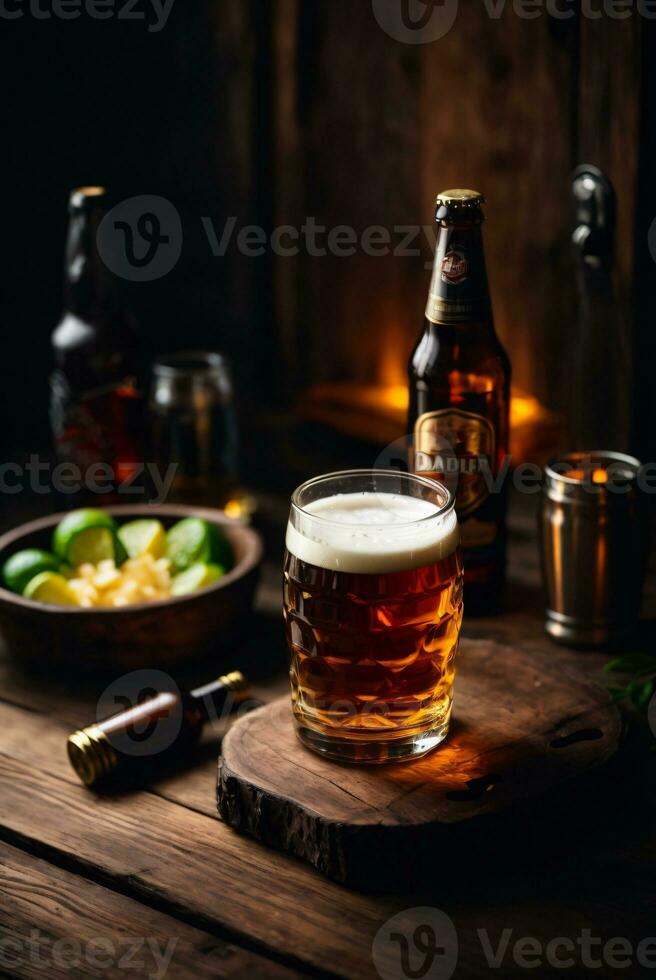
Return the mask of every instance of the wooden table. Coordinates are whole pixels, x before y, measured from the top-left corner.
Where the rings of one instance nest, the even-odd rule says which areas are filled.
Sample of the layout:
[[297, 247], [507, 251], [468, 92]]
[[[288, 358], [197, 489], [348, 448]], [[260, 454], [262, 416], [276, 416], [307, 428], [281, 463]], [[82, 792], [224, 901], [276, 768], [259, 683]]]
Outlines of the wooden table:
[[[212, 732], [192, 771], [166, 776], [144, 790], [121, 796], [97, 796], [82, 787], [66, 761], [65, 734], [92, 719], [100, 689], [59, 678], [36, 679], [21, 672], [7, 655], [0, 666], [0, 975], [23, 977], [244, 977], [285, 978], [297, 976], [361, 978], [378, 976], [372, 957], [372, 941], [387, 918], [414, 907], [431, 906], [449, 915], [457, 932], [460, 948], [454, 977], [488, 977], [487, 949], [508, 941], [498, 977], [524, 976], [527, 971], [514, 944], [525, 937], [535, 937], [539, 977], [564, 975], [545, 959], [545, 944], [560, 938], [576, 943], [586, 929], [592, 933], [592, 955], [598, 957], [602, 942], [621, 936], [634, 945], [656, 933], [654, 914], [656, 839], [653, 827], [656, 757], [632, 741], [612, 775], [607, 804], [599, 808], [583, 834], [564, 835], [526, 853], [518, 844], [517, 860], [464, 877], [448, 875], [419, 893], [371, 895], [347, 891], [296, 860], [237, 835], [217, 819], [215, 799], [217, 740]], [[576, 655], [550, 646], [543, 637], [538, 570], [531, 513], [514, 512], [507, 611], [496, 619], [467, 622], [467, 634], [521, 642], [527, 650], [550, 649], [555, 661], [578, 662], [587, 672], [600, 672], [604, 657]], [[238, 665], [257, 676], [256, 694], [267, 700], [285, 691], [285, 656], [279, 613], [279, 565], [274, 560], [265, 570], [250, 642]], [[640, 976], [640, 966], [619, 970], [610, 954], [601, 968], [585, 970], [578, 950], [571, 976]], [[274, 553], [281, 527], [273, 531]], [[563, 945], [555, 955], [568, 957]]]

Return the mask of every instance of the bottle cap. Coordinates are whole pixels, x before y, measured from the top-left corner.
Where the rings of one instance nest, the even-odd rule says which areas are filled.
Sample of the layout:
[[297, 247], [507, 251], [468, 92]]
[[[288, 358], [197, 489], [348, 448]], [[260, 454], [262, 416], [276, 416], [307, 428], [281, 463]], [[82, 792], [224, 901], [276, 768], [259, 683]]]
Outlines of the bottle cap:
[[462, 217], [475, 217], [478, 221], [482, 220], [481, 206], [485, 203], [485, 197], [477, 191], [469, 189], [451, 189], [438, 194], [436, 201], [436, 220], [448, 223], [454, 223]]
[[91, 786], [116, 770], [119, 764], [119, 759], [117, 753], [111, 745], [106, 735], [98, 726], [93, 725], [69, 735], [67, 743], [68, 756], [71, 764], [83, 783], [87, 786]]
[[71, 192], [69, 200], [69, 212], [72, 213], [87, 211], [103, 203], [108, 194], [106, 187], [99, 186], [84, 186], [76, 188]]

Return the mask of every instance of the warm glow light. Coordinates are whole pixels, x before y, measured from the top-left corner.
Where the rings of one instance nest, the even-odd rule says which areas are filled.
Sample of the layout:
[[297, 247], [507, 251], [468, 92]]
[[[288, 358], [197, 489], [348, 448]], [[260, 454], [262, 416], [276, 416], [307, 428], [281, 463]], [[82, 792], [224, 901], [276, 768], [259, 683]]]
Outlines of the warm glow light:
[[578, 468], [573, 468], [564, 473], [565, 477], [582, 482], [589, 478], [593, 484], [605, 484], [608, 480], [608, 473], [606, 469], [602, 468], [596, 468], [591, 471]]
[[544, 410], [540, 402], [534, 397], [514, 391], [511, 396], [510, 425], [512, 429], [537, 420], [544, 414]]
[[233, 498], [226, 503], [223, 510], [227, 517], [235, 520], [239, 520], [245, 523], [249, 523], [256, 510], [257, 505], [254, 497], [246, 496], [237, 497]]
[[[388, 444], [401, 437], [406, 430], [409, 395], [407, 384], [363, 384], [351, 382], [316, 385], [305, 396], [301, 411], [304, 418], [320, 422], [348, 435], [383, 445]], [[518, 389], [512, 389], [510, 419], [511, 438], [510, 447], [514, 465], [527, 461], [554, 455], [561, 447], [562, 421], [536, 398]]]
[[[387, 408], [404, 416], [407, 411], [409, 399], [407, 385], [379, 386], [369, 386], [363, 385], [352, 388], [353, 401], [361, 406], [382, 409]], [[510, 423], [511, 429], [538, 420], [543, 415], [544, 409], [536, 398], [514, 390], [511, 399]]]

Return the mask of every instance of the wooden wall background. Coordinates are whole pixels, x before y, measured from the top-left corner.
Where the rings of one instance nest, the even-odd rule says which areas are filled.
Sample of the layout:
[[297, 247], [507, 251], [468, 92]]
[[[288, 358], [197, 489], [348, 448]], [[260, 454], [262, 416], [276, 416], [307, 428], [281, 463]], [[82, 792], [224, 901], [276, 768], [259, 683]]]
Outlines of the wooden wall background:
[[[629, 445], [634, 282], [641, 108], [641, 23], [637, 15], [625, 20], [553, 20], [546, 13], [532, 21], [519, 18], [508, 4], [499, 21], [490, 19], [483, 4], [462, 1], [454, 27], [444, 38], [427, 45], [407, 46], [388, 37], [375, 21], [370, 3], [335, 3], [330, 0], [276, 0], [272, 8], [274, 222], [298, 226], [308, 214], [324, 226], [431, 225], [435, 192], [450, 186], [475, 186], [488, 195], [486, 243], [498, 331], [512, 358], [515, 383], [571, 418], [581, 397], [592, 397], [601, 380], [577, 377], [577, 321], [576, 266], [569, 239], [573, 230], [570, 175], [579, 162], [594, 163], [605, 169], [618, 190], [618, 328], [627, 369], [622, 442]], [[294, 393], [310, 382], [348, 380], [403, 384], [407, 357], [421, 324], [429, 278], [427, 245], [421, 258], [370, 257], [273, 259], [275, 330], [285, 366], [283, 389]]]
[[[233, 358], [242, 393], [250, 403], [289, 408], [304, 388], [319, 382], [354, 380], [404, 384], [406, 359], [420, 327], [429, 280], [430, 245], [415, 257], [249, 257], [232, 247], [220, 259], [211, 254], [199, 217], [210, 216], [220, 232], [224, 223], [301, 226], [309, 215], [328, 228], [426, 225], [432, 234], [434, 193], [451, 185], [473, 184], [488, 196], [487, 249], [498, 328], [513, 361], [516, 382], [552, 408], [568, 413], [601, 382], [576, 376], [577, 318], [569, 188], [572, 169], [582, 161], [606, 168], [619, 194], [617, 335], [622, 343], [626, 422], [632, 402], [643, 442], [656, 428], [650, 366], [656, 356], [652, 261], [646, 237], [656, 209], [653, 165], [656, 158], [654, 24], [633, 15], [624, 20], [519, 18], [508, 0], [502, 17], [492, 20], [479, 0], [460, 0], [456, 23], [443, 39], [412, 47], [389, 38], [374, 18], [371, 0], [179, 0], [160, 34], [126, 21], [20, 19], [6, 22], [0, 40], [0, 77], [12, 95], [0, 108], [5, 151], [0, 160], [5, 223], [2, 249], [5, 372], [0, 374], [0, 407], [6, 420], [0, 439], [3, 449], [47, 444], [49, 337], [61, 309], [61, 275], [67, 194], [76, 184], [105, 182], [120, 196], [160, 193], [176, 204], [184, 224], [184, 251], [179, 265], [163, 279], [134, 286], [133, 302], [143, 321], [148, 355], [189, 345], [221, 347]], [[59, 53], [45, 87], [41, 73], [55, 49]], [[27, 389], [35, 395], [16, 413]]]

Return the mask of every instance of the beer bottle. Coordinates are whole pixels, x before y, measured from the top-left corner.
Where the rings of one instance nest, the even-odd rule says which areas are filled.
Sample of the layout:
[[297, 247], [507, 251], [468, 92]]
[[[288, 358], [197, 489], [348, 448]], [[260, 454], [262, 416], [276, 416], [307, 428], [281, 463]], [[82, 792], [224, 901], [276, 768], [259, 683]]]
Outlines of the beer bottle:
[[510, 362], [494, 330], [482, 239], [484, 197], [475, 191], [457, 189], [439, 194], [436, 204], [438, 235], [433, 272], [423, 330], [411, 356], [409, 367], [410, 395], [409, 431], [413, 436], [411, 468], [417, 473], [445, 482], [456, 494], [456, 508], [460, 524], [465, 567], [465, 600], [467, 611], [492, 611], [497, 603], [505, 572], [505, 461], [508, 450], [510, 383]]
[[100, 257], [97, 246], [98, 228], [108, 208], [108, 195], [103, 187], [81, 187], [71, 193], [69, 205], [69, 225], [66, 251], [63, 316], [52, 336], [54, 364], [50, 388], [50, 419], [58, 461], [74, 464], [74, 472], [79, 473], [83, 496], [90, 500], [92, 490], [95, 503], [108, 502], [116, 498], [117, 487], [132, 482], [143, 460], [142, 437], [143, 402], [138, 385], [139, 339], [136, 319], [123, 307], [115, 279]]
[[122, 781], [134, 783], [152, 778], [155, 765], [164, 766], [177, 757], [181, 762], [198, 741], [203, 728], [208, 721], [220, 720], [232, 712], [248, 698], [248, 683], [242, 672], [234, 671], [189, 692], [179, 690], [176, 685], [160, 691], [145, 690], [146, 697], [127, 707], [123, 710], [69, 735], [67, 743], [69, 761], [86, 786], [118, 784]]

